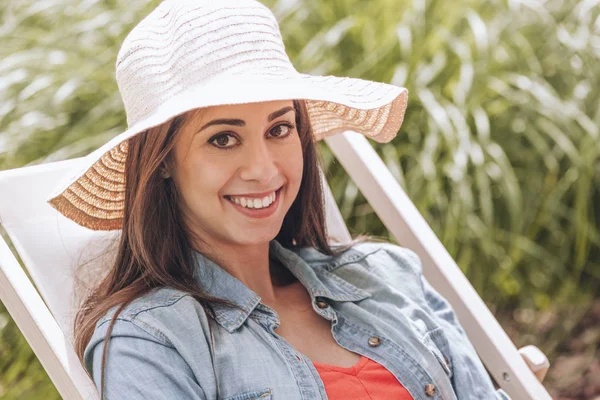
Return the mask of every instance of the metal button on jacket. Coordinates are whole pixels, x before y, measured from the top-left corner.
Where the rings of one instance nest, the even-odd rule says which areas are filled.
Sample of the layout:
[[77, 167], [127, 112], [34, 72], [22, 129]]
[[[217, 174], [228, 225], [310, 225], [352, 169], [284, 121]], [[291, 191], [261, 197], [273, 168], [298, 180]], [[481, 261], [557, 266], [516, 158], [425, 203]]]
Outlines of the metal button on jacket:
[[427, 384], [425, 387], [425, 393], [428, 397], [432, 397], [434, 396], [436, 392], [436, 388], [435, 385], [431, 384]]
[[381, 339], [378, 337], [374, 336], [369, 338], [368, 343], [371, 347], [376, 347], [380, 345], [381, 343]]
[[318, 300], [320, 301], [316, 301], [318, 302], [316, 303], [319, 308], [323, 309], [328, 307], [329, 305], [324, 301]]

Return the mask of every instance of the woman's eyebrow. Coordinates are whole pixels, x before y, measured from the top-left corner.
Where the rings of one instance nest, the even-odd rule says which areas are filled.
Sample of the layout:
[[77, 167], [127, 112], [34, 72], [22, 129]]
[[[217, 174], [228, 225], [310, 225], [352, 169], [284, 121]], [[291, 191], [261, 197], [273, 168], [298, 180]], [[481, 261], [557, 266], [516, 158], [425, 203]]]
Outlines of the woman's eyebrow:
[[[214, 125], [228, 125], [239, 126], [241, 127], [245, 126], [245, 121], [240, 119], [215, 119], [203, 125], [196, 133], [198, 133], [207, 128]], [[269, 114], [267, 120], [269, 122], [285, 114], [290, 111], [294, 110], [294, 107], [288, 106]]]

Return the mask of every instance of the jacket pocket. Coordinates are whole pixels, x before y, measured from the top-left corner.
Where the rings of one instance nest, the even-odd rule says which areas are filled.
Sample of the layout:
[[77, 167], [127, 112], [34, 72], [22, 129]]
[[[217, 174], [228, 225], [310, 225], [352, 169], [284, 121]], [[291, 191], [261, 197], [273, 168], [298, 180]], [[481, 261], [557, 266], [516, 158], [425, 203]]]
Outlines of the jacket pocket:
[[452, 363], [448, 340], [442, 328], [440, 327], [427, 332], [423, 337], [423, 341], [425, 345], [435, 356], [450, 379], [453, 375], [452, 368]]
[[272, 388], [265, 388], [260, 390], [255, 390], [248, 392], [242, 393], [229, 397], [223, 400], [272, 400]]

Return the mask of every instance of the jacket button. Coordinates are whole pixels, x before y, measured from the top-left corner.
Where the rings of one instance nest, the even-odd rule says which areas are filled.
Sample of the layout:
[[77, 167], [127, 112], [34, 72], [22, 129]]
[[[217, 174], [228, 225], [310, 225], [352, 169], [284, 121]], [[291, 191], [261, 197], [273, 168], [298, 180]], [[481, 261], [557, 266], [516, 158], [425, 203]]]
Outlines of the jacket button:
[[371, 347], [376, 347], [380, 345], [381, 343], [381, 339], [378, 337], [374, 336], [369, 338], [368, 343]]
[[329, 307], [328, 303], [327, 303], [324, 301], [317, 301], [317, 303], [316, 303], [319, 308], [323, 309]]
[[434, 396], [436, 392], [436, 388], [435, 385], [431, 384], [427, 384], [425, 387], [425, 393], [428, 397], [432, 397]]

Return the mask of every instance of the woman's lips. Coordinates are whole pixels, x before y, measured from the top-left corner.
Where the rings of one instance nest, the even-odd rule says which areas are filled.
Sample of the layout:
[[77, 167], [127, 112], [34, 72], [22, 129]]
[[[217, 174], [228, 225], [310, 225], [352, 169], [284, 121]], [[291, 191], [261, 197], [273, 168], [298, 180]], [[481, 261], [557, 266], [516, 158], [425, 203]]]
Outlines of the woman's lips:
[[248, 208], [234, 202], [229, 196], [225, 196], [228, 202], [237, 210], [241, 213], [252, 218], [266, 218], [274, 214], [277, 209], [279, 204], [283, 186], [275, 191], [275, 199], [268, 207], [260, 208]]

